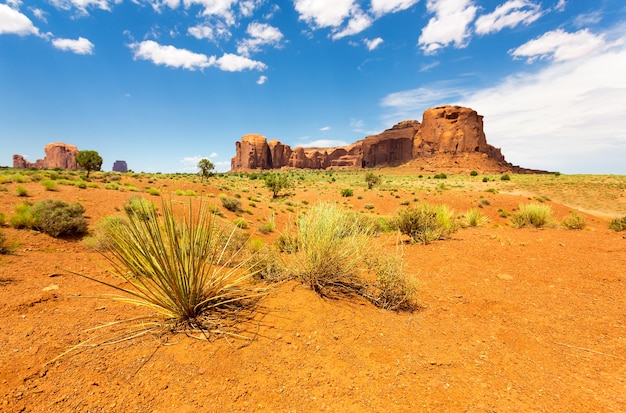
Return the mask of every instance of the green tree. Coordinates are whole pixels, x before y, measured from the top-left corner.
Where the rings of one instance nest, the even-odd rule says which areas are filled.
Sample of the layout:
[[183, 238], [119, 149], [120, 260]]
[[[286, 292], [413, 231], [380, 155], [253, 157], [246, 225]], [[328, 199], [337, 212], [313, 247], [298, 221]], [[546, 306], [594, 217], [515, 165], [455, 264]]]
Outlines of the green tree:
[[88, 178], [91, 170], [98, 171], [101, 169], [103, 160], [97, 151], [89, 150], [82, 150], [84, 151], [79, 151], [75, 158], [78, 165], [87, 170], [87, 176]]
[[374, 186], [379, 184], [381, 180], [380, 176], [376, 175], [372, 172], [367, 172], [365, 176], [365, 180], [368, 186], [368, 189], [372, 189]]
[[271, 173], [266, 176], [264, 180], [266, 186], [273, 194], [273, 198], [277, 198], [279, 193], [284, 189], [288, 189], [293, 185], [287, 174], [279, 173]]
[[215, 167], [215, 166], [209, 159], [205, 158], [204, 158], [199, 161], [197, 166], [200, 170], [200, 172], [199, 173], [202, 179], [207, 178], [211, 176]]

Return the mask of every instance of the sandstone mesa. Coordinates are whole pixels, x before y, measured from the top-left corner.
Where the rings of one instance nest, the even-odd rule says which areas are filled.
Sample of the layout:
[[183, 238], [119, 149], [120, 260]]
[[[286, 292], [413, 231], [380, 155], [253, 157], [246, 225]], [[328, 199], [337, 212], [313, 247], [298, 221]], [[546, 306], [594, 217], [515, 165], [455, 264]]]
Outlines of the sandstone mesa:
[[485, 173], [521, 173], [542, 172], [514, 166], [506, 161], [499, 148], [495, 148], [487, 143], [483, 127], [483, 117], [470, 108], [455, 106], [441, 106], [425, 110], [421, 124], [417, 119], [403, 121], [377, 135], [368, 136], [350, 145], [333, 148], [308, 148], [298, 147], [294, 149], [274, 139], [268, 141], [263, 135], [255, 134], [245, 135], [236, 144], [236, 154], [231, 161], [231, 171], [269, 170], [274, 169], [335, 169], [340, 168], [355, 169], [406, 165], [425, 171], [468, 169], [475, 169]]
[[75, 158], [79, 151], [77, 147], [73, 145], [72, 145], [59, 142], [46, 145], [44, 149], [45, 153], [44, 159], [39, 159], [33, 163], [26, 160], [22, 155], [16, 154], [13, 155], [13, 168], [19, 168], [53, 169], [58, 168], [68, 170], [77, 170], [82, 169], [77, 163]]

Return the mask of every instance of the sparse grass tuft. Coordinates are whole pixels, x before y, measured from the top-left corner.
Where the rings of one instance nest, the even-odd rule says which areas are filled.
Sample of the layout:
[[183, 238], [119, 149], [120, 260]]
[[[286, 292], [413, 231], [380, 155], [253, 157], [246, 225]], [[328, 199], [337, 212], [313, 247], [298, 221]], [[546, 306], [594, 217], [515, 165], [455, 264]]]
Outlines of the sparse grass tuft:
[[58, 189], [57, 181], [56, 183], [55, 181], [48, 179], [44, 179], [46, 180], [42, 180], [41, 183], [44, 187], [46, 191], [57, 191]]
[[17, 186], [16, 188], [16, 192], [17, 196], [22, 197], [27, 197], [28, 195], [28, 189], [22, 186]]

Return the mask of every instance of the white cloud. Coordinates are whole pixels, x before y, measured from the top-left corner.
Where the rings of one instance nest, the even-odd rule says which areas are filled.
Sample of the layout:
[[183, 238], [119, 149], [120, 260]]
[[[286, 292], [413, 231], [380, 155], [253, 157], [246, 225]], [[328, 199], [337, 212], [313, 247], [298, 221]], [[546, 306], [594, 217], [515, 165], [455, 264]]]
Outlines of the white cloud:
[[214, 158], [218, 157], [218, 154], [216, 152], [212, 152], [209, 156], [209, 158], [213, 159]]
[[381, 44], [382, 44], [384, 40], [380, 37], [378, 37], [376, 38], [371, 40], [366, 38], [363, 41], [369, 50], [371, 51], [375, 49]]
[[188, 28], [188, 33], [192, 36], [199, 40], [204, 39], [208, 39], [213, 40], [215, 37], [213, 27], [200, 24], [195, 26]]
[[605, 40], [603, 35], [595, 35], [586, 29], [573, 33], [566, 32], [561, 29], [557, 29], [530, 41], [509, 52], [514, 58], [526, 58], [530, 64], [537, 59], [550, 59], [557, 62], [576, 59], [601, 51], [605, 46]]
[[254, 52], [258, 52], [262, 46], [271, 46], [278, 47], [283, 37], [283, 35], [279, 29], [266, 23], [253, 22], [248, 25], [247, 32], [249, 37], [239, 42], [238, 41], [237, 52], [242, 55], [247, 56]]
[[427, 64], [426, 63], [422, 64], [419, 70], [421, 72], [427, 72], [436, 67], [441, 63], [439, 61], [435, 61]]
[[527, 25], [539, 19], [543, 14], [540, 4], [536, 4], [526, 0], [510, 0], [505, 3], [498, 6], [492, 13], [480, 16], [475, 23], [475, 29], [477, 34], [482, 35], [497, 32], [508, 27], [514, 27], [521, 23]]
[[555, 6], [555, 10], [561, 12], [565, 10], [567, 2], [567, 0], [558, 0], [558, 2]]
[[202, 69], [212, 66], [216, 64], [216, 60], [215, 56], [209, 57], [203, 54], [195, 53], [185, 49], [181, 49], [168, 45], [161, 45], [152, 40], [148, 40], [137, 43], [133, 43], [129, 45], [134, 54], [134, 59], [140, 59], [152, 61], [155, 65], [163, 65], [176, 68], [182, 68], [192, 70]]
[[458, 48], [466, 47], [470, 34], [468, 26], [474, 19], [477, 9], [471, 0], [428, 0], [427, 5], [427, 9], [429, 13], [435, 14], [424, 28], [418, 42], [425, 54], [432, 54], [452, 43]]
[[368, 15], [363, 12], [358, 5], [354, 5], [351, 9], [350, 14], [350, 18], [347, 24], [343, 29], [337, 31], [332, 35], [333, 41], [344, 37], [353, 35], [361, 32], [371, 26], [373, 22], [372, 18]]
[[296, 11], [300, 14], [299, 20], [303, 20], [315, 28], [336, 27], [340, 26], [349, 15], [354, 4], [354, 0], [293, 0]]
[[381, 16], [385, 14], [392, 13], [405, 10], [409, 8], [419, 2], [419, 0], [371, 0], [371, 9], [374, 15]]
[[247, 70], [264, 70], [268, 67], [265, 64], [259, 61], [252, 60], [246, 57], [228, 53], [225, 53], [222, 57], [218, 58], [216, 62], [217, 66], [223, 71], [236, 72]]
[[37, 8], [32, 8], [30, 9], [35, 17], [41, 21], [42, 21], [45, 23], [47, 23], [47, 16], [46, 18], [47, 13], [41, 9]]
[[27, 16], [5, 4], [0, 4], [0, 35], [5, 34], [16, 34], [20, 36], [31, 35], [39, 35], [39, 30], [34, 26], [32, 22]]
[[98, 8], [98, 9], [110, 11], [113, 5], [119, 3], [121, 0], [50, 0], [50, 4], [52, 4], [55, 8], [63, 10], [68, 10], [77, 9], [80, 14], [86, 15], [88, 14], [87, 9], [91, 7]]
[[263, 85], [268, 79], [268, 77], [264, 75], [262, 75], [257, 79], [256, 83], [259, 85]]
[[322, 139], [320, 140], [316, 140], [298, 145], [305, 148], [332, 148], [342, 146], [346, 146], [350, 144], [346, 141], [336, 140], [326, 140]]
[[573, 22], [575, 26], [580, 28], [591, 25], [599, 23], [602, 21], [603, 15], [601, 11], [595, 11], [585, 14], [577, 15]]
[[330, 126], [326, 126], [321, 128], [320, 127], [320, 131], [326, 132], [331, 130], [332, 128]]
[[71, 39], [57, 38], [51, 41], [54, 47], [60, 50], [67, 51], [71, 51], [77, 54], [93, 54], [94, 44], [87, 39], [82, 37], [75, 40]]

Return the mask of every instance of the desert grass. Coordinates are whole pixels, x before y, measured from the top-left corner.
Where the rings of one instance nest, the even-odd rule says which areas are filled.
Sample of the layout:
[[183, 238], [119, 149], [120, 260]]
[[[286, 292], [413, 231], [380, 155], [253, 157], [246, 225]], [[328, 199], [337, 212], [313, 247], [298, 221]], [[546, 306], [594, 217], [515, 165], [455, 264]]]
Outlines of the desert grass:
[[489, 218], [477, 208], [472, 208], [464, 214], [464, 218], [463, 225], [469, 227], [480, 227], [485, 225], [490, 222]]
[[434, 241], [448, 238], [450, 235], [458, 230], [458, 223], [456, 220], [454, 212], [447, 205], [439, 205], [435, 206], [423, 203], [399, 210], [395, 220], [395, 224], [398, 230], [402, 233], [409, 236], [414, 242], [429, 244]]
[[626, 216], [620, 218], [616, 218], [610, 221], [609, 226], [610, 229], [616, 232], [626, 231]]
[[586, 219], [581, 215], [574, 211], [571, 211], [570, 214], [561, 220], [561, 223], [564, 228], [572, 230], [583, 230], [586, 226]]
[[554, 225], [554, 221], [552, 209], [549, 205], [532, 203], [530, 204], [520, 204], [517, 211], [511, 215], [511, 225], [515, 228], [533, 227], [540, 228]]

